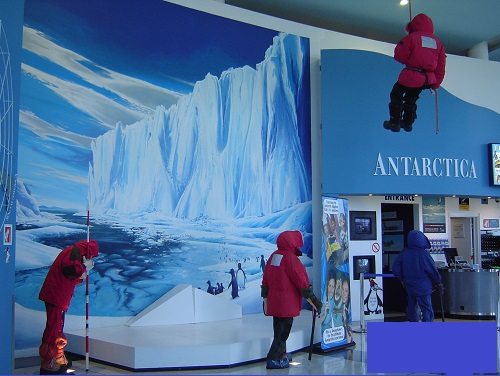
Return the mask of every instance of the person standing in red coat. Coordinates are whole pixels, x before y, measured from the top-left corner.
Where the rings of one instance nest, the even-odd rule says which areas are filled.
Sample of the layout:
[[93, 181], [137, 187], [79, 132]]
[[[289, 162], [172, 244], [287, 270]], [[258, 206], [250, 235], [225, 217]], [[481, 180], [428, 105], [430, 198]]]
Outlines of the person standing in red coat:
[[390, 120], [384, 122], [384, 128], [397, 133], [402, 126], [406, 132], [412, 131], [412, 125], [417, 116], [417, 107], [416, 103], [422, 90], [430, 88], [432, 93], [439, 88], [445, 76], [446, 57], [443, 45], [434, 34], [434, 28], [432, 20], [426, 15], [422, 13], [414, 17], [412, 21], [406, 25], [406, 30], [409, 34], [402, 39], [396, 46], [394, 52], [394, 59], [405, 65], [398, 78], [390, 94], [389, 110], [390, 114]]
[[299, 248], [303, 246], [302, 234], [298, 231], [284, 231], [277, 237], [277, 250], [271, 254], [266, 264], [261, 287], [261, 295], [264, 299], [264, 313], [269, 316], [273, 316], [273, 322], [274, 338], [266, 358], [266, 368], [271, 369], [288, 368], [292, 355], [286, 352], [286, 343], [292, 327], [294, 317], [299, 316], [302, 305], [302, 298], [304, 298], [312, 305], [316, 312], [320, 312], [322, 304], [313, 293], [309, 281], [306, 270], [299, 258], [302, 254]]
[[69, 363], [64, 354], [64, 347], [68, 343], [63, 332], [65, 311], [67, 311], [75, 289], [76, 285], [82, 282], [94, 265], [92, 258], [98, 256], [98, 243], [94, 240], [82, 240], [62, 250], [56, 258], [49, 270], [39, 294], [39, 299], [45, 302], [46, 314], [46, 326], [42, 338], [42, 342], [39, 348], [39, 353], [42, 359], [41, 363], [40, 374], [65, 374]]

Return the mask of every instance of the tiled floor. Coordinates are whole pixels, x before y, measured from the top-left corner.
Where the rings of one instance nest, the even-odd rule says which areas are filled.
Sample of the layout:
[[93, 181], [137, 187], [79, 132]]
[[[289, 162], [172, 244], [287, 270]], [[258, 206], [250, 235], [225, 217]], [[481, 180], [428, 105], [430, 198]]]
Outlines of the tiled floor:
[[[313, 353], [310, 361], [308, 349], [293, 353], [293, 363], [288, 369], [280, 370], [267, 370], [264, 361], [258, 361], [243, 365], [217, 369], [159, 370], [150, 372], [127, 370], [90, 360], [88, 374], [105, 375], [132, 374], [145, 374], [158, 375], [162, 374], [207, 375], [279, 375], [326, 375], [330, 374], [347, 375], [367, 375], [367, 355], [366, 350], [367, 333], [354, 333], [355, 346], [348, 349], [334, 351], [326, 354], [319, 354]], [[27, 359], [17, 359], [14, 374], [39, 374], [39, 361], [36, 357]], [[85, 359], [73, 360], [73, 368], [76, 374], [86, 374], [86, 368]], [[447, 319], [446, 321], [468, 321]], [[414, 372], [410, 375], [419, 375]], [[378, 376], [384, 373], [377, 373]]]

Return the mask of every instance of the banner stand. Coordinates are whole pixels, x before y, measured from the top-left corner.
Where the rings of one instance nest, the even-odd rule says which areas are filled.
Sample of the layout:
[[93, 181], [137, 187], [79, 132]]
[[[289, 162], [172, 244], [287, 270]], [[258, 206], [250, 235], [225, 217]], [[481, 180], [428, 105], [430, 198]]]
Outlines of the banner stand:
[[319, 342], [313, 345], [313, 353], [318, 354], [328, 354], [337, 351], [345, 350], [356, 346], [356, 344], [353, 340], [352, 342], [341, 345], [336, 346], [324, 349], [321, 346], [321, 342]]

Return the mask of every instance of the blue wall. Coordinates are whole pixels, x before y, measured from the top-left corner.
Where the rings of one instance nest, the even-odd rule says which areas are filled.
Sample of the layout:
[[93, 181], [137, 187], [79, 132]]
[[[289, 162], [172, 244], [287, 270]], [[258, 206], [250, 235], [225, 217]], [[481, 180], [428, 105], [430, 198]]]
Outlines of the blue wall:
[[[351, 50], [323, 50], [321, 56], [323, 179], [323, 194], [377, 195], [396, 194], [418, 194], [480, 196], [500, 196], [500, 188], [489, 186], [487, 143], [500, 141], [500, 115], [495, 112], [466, 102], [452, 95], [442, 87], [438, 90], [439, 130], [436, 135], [435, 97], [427, 90], [423, 91], [418, 102], [417, 119], [413, 126], [413, 131], [394, 133], [383, 128], [383, 121], [388, 119], [389, 94], [402, 66], [389, 56], [367, 51]], [[397, 171], [389, 165], [389, 156], [395, 165], [399, 162]], [[406, 172], [401, 157], [409, 157]], [[447, 171], [445, 159], [451, 160]], [[423, 169], [422, 163], [430, 165]]]
[[[0, 76], [2, 84], [2, 100], [5, 100], [6, 90], [12, 95], [11, 100], [12, 108], [7, 117], [11, 117], [14, 129], [6, 129], [4, 121], [8, 119], [2, 119], [2, 147], [3, 151], [2, 178], [8, 171], [13, 178], [17, 170], [17, 141], [17, 137], [19, 106], [19, 97], [22, 37], [22, 31], [24, 0], [0, 0], [0, 20], [1, 26], [0, 31], [2, 60]], [[14, 284], [15, 244], [7, 246], [3, 243], [0, 261], [0, 338], [2, 338], [2, 345], [0, 351], [0, 374], [11, 374], [13, 369], [13, 350]], [[1, 205], [0, 216], [3, 224], [11, 224], [15, 229], [15, 205], [12, 201], [7, 206]], [[12, 135], [14, 142], [12, 150], [6, 150], [13, 153], [9, 156], [5, 155], [5, 145]], [[6, 163], [10, 158], [14, 158], [12, 165]], [[7, 81], [11, 76], [12, 82]]]

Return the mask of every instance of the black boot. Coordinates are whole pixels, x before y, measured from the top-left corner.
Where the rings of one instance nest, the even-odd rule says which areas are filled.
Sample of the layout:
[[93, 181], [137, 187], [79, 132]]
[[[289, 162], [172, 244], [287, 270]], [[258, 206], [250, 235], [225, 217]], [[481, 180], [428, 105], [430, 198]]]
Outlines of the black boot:
[[399, 132], [401, 127], [399, 123], [395, 123], [396, 120], [391, 118], [390, 120], [384, 122], [383, 124], [384, 128], [390, 130], [394, 132]]
[[412, 125], [417, 117], [417, 105], [415, 104], [411, 104], [405, 103], [404, 106], [404, 111], [401, 125], [407, 133], [412, 131]]
[[390, 130], [394, 132], [399, 132], [401, 127], [401, 124], [402, 106], [393, 102], [390, 102], [389, 104], [390, 120], [386, 121], [384, 121], [384, 128]]

